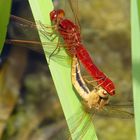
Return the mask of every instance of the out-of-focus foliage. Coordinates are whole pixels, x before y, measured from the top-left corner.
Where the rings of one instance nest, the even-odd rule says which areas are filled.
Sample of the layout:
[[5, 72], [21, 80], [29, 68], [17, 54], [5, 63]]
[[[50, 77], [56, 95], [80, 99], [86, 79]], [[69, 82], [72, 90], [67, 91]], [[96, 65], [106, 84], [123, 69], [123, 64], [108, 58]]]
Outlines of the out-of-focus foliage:
[[[130, 14], [128, 9], [130, 8], [130, 1], [126, 0], [118, 0], [117, 2], [114, 0], [100, 0], [96, 0], [88, 2], [81, 0], [79, 4], [84, 6], [84, 10], [83, 11], [81, 7], [80, 14], [81, 15], [82, 15], [80, 19], [85, 23], [84, 26], [88, 26], [93, 27], [93, 31], [99, 31], [97, 32], [101, 35], [108, 34], [108, 32], [119, 31], [123, 31], [123, 29], [126, 33], [126, 31], [130, 32], [129, 28], [130, 26]], [[86, 17], [83, 20], [82, 16]], [[89, 21], [91, 22], [86, 22]]]
[[[16, 49], [16, 51], [14, 50], [10, 53], [9, 57], [5, 63], [1, 66], [0, 71], [0, 140], [1, 138], [1, 137], [5, 127], [6, 127], [6, 122], [7, 122], [9, 118], [11, 113], [15, 107], [16, 104], [18, 100], [18, 97], [20, 93], [21, 84], [21, 79], [23, 75], [26, 65], [27, 59], [26, 61], [26, 56], [27, 52], [22, 48], [23, 49]], [[23, 55], [21, 57], [20, 55], [21, 51]], [[15, 53], [18, 51], [20, 53]]]
[[[8, 125], [8, 129], [10, 133], [6, 134], [12, 139], [17, 139], [26, 140], [36, 136], [33, 135], [37, 135], [36, 133], [46, 126], [50, 124], [52, 123], [50, 122], [57, 122], [57, 121], [62, 119], [63, 117], [59, 102], [55, 95], [53, 94], [55, 93], [50, 84], [54, 85], [50, 79], [51, 78], [46, 77], [44, 72], [41, 69], [42, 73], [36, 73], [28, 75], [28, 76], [25, 80], [25, 86], [26, 92], [22, 93], [23, 98], [19, 100], [19, 101], [13, 115], [12, 116], [9, 120]], [[49, 130], [49, 127], [48, 130], [50, 132], [47, 132], [47, 126], [46, 129], [46, 133], [45, 131], [46, 137], [45, 135], [41, 136], [47, 139], [56, 131], [57, 132], [64, 124], [64, 122], [60, 123], [62, 122], [60, 121], [59, 125]], [[37, 128], [39, 129], [33, 134], [32, 134]], [[40, 127], [40, 128], [37, 127], [41, 126]]]

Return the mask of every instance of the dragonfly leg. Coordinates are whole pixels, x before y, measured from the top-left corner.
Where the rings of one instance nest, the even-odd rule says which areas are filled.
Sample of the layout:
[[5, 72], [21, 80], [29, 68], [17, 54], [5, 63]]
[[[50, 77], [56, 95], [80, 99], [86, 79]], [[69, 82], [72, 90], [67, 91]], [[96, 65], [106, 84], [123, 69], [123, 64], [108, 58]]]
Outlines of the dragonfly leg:
[[[47, 40], [52, 41], [56, 39], [57, 35], [55, 34], [55, 32], [48, 33], [48, 32], [44, 31], [44, 30], [40, 30], [39, 32], [45, 37]], [[53, 35], [54, 35], [54, 36]], [[53, 37], [52, 37], [53, 36]]]
[[92, 86], [97, 86], [97, 80], [91, 80], [87, 79], [92, 77], [88, 76], [83, 76], [84, 81], [88, 84]]
[[98, 109], [103, 109], [103, 107], [109, 103], [109, 98], [102, 98], [100, 102], [100, 108]]
[[[86, 83], [92, 86], [97, 89], [101, 87], [104, 82], [106, 81], [107, 77], [101, 77], [100, 80], [98, 76], [98, 79], [94, 80], [96, 79], [92, 80], [89, 80], [87, 79], [92, 77], [88, 76], [84, 76], [83, 78]], [[112, 83], [110, 83], [106, 86], [108, 86]], [[101, 81], [101, 82], [100, 83], [100, 81]], [[105, 90], [104, 89], [104, 91], [105, 91]], [[106, 93], [105, 92], [105, 94], [106, 94]]]
[[[49, 40], [52, 41], [53, 41], [59, 36], [55, 34], [56, 35]], [[54, 34], [53, 32], [52, 35]]]
[[58, 54], [60, 50], [59, 41], [60, 43], [60, 38], [58, 38], [58, 42], [56, 47], [49, 56], [48, 59], [49, 57], [49, 61], [50, 63], [50, 58], [54, 55]]
[[[88, 79], [92, 77], [90, 76], [83, 76], [83, 78], [88, 84], [93, 85], [97, 84], [97, 82], [99, 82], [100, 80], [106, 79], [102, 77], [100, 79], [88, 80]], [[101, 84], [99, 86], [103, 84], [101, 82]], [[104, 82], [106, 80], [102, 81]]]
[[[59, 35], [56, 34], [57, 29], [56, 26], [52, 26], [52, 31], [51, 29], [49, 33], [46, 29], [48, 28], [46, 26], [39, 21], [38, 23], [40, 26], [42, 30], [40, 30], [40, 32], [43, 36], [47, 38], [47, 40], [52, 41], [55, 39], [57, 39], [55, 38]], [[54, 37], [51, 36], [55, 35], [54, 36]]]
[[55, 26], [51, 26], [47, 25], [47, 26], [43, 24], [39, 21], [36, 21], [36, 25], [35, 23], [30, 21], [23, 18], [12, 15], [10, 16], [11, 22], [12, 20], [16, 22], [20, 25], [20, 26], [28, 28], [36, 28], [34, 29], [38, 28], [39, 32], [45, 36], [48, 40], [52, 40], [48, 37], [52, 37], [53, 34], [54, 36], [54, 31], [57, 30], [56, 26], [54, 25]]

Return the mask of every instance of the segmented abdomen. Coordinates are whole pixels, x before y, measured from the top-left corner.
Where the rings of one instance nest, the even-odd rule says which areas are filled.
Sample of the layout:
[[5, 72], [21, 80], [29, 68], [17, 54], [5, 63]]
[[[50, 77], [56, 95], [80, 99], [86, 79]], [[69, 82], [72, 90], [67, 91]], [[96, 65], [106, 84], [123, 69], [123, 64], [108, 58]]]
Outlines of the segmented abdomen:
[[114, 95], [115, 93], [115, 87], [113, 83], [103, 72], [98, 69], [92, 60], [89, 54], [82, 44], [79, 44], [79, 46], [77, 46], [76, 51], [76, 55], [79, 59], [83, 65], [92, 77], [96, 80], [97, 80], [97, 83], [103, 87], [110, 95]]
[[66, 44], [66, 50], [69, 55], [73, 57], [75, 54], [92, 77], [96, 80], [97, 80], [97, 83], [103, 87], [110, 95], [114, 95], [115, 93], [115, 88], [113, 82], [108, 78], [106, 76], [103, 72], [99, 70], [93, 62], [87, 51], [84, 47], [81, 42], [80, 32], [78, 26], [77, 26], [72, 22], [69, 20], [65, 19], [60, 22], [58, 30], [62, 37], [63, 37], [64, 41]]

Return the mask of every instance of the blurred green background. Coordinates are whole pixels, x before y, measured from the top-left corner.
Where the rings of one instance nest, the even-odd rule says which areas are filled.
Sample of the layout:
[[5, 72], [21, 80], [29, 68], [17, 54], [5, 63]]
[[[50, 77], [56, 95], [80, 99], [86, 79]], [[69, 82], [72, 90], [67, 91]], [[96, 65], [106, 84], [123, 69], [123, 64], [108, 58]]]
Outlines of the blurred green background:
[[[54, 134], [59, 140], [63, 139], [63, 132], [66, 126], [62, 109], [57, 96], [44, 55], [30, 50], [29, 51], [28, 46], [18, 47], [5, 44], [2, 54], [2, 61], [0, 69], [0, 88], [2, 89], [0, 92], [0, 132], [2, 140], [41, 140], [54, 139]], [[109, 100], [114, 103], [121, 103], [132, 102], [132, 81], [131, 68], [130, 23], [130, 0], [99, 0], [89, 1], [79, 0], [78, 7], [78, 15], [80, 22], [83, 42], [90, 53], [96, 65], [114, 81], [116, 88], [116, 95]], [[116, 118], [111, 118], [95, 117], [94, 123], [99, 140], [135, 140], [135, 131], [134, 122], [132, 119], [128, 120], [124, 120]], [[10, 22], [7, 35], [7, 38], [23, 39], [28, 40], [39, 40], [38, 37], [37, 32], [31, 29], [23, 28]], [[13, 3], [11, 13], [18, 16], [24, 17], [25, 19], [32, 20], [32, 15], [28, 4], [26, 0], [13, 0]], [[56, 0], [54, 5], [66, 8]], [[70, 13], [72, 12], [66, 9], [66, 13]], [[62, 134], [60, 137], [56, 135]], [[76, 4], [74, 0], [74, 4]]]

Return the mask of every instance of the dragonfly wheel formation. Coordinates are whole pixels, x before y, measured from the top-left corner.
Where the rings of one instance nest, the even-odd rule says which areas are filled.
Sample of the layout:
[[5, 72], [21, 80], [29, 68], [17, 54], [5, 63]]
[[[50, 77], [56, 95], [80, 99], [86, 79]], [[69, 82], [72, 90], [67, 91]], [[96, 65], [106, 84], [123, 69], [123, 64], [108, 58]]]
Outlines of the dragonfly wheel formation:
[[94, 108], [99, 110], [103, 108], [107, 103], [108, 105], [109, 100], [109, 97], [107, 93], [101, 86], [96, 86], [92, 88], [94, 89], [90, 90], [89, 89], [82, 76], [81, 73], [80, 67], [77, 57], [73, 57], [72, 62], [72, 83], [75, 88], [76, 89], [78, 94], [80, 95], [84, 102], [84, 105], [88, 107], [90, 110], [90, 108]]
[[[97, 111], [98, 113], [97, 115], [101, 113], [105, 114], [109, 117], [114, 117], [118, 118], [129, 119], [134, 117], [134, 114], [130, 112], [126, 111], [125, 110], [129, 108], [130, 110], [133, 106], [133, 105], [129, 103], [127, 103], [123, 105], [120, 104], [118, 105], [109, 104], [109, 96], [107, 92], [102, 87], [97, 85], [98, 86], [92, 86], [92, 88], [91, 90], [89, 89], [87, 84], [81, 73], [79, 62], [77, 58], [75, 57], [73, 57], [72, 62], [72, 83], [77, 92], [82, 99], [83, 107], [86, 112], [94, 116]], [[122, 110], [118, 108], [122, 108], [124, 110]]]
[[[81, 37], [80, 34], [80, 29], [78, 26], [68, 19], [65, 18], [65, 14], [63, 10], [61, 9], [57, 9], [59, 10], [53, 10], [50, 14], [50, 18], [52, 22], [52, 26], [51, 27], [44, 25], [40, 23], [36, 25], [32, 22], [29, 21], [12, 15], [11, 18], [12, 19], [15, 21], [17, 21], [21, 23], [19, 24], [25, 27], [35, 28], [37, 27], [41, 28], [39, 30], [41, 34], [45, 37], [50, 40], [50, 38], [54, 35], [56, 38], [57, 34], [64, 42], [65, 43], [58, 43], [56, 48], [58, 49], [53, 49], [50, 55], [48, 56], [54, 56], [53, 54], [55, 50], [57, 50], [57, 53], [55, 52], [56, 55], [62, 47], [66, 50], [67, 54], [72, 58], [75, 56], [76, 56], [78, 60], [82, 63], [84, 67], [91, 77], [96, 80], [99, 86], [100, 86], [111, 96], [115, 94], [115, 87], [113, 82], [95, 65], [90, 56], [88, 52], [85, 48], [85, 47], [82, 43]], [[15, 43], [13, 44], [24, 42], [22, 43], [27, 44], [41, 45], [42, 44], [35, 41], [25, 41], [23, 42], [23, 40], [17, 41], [19, 40], [8, 40], [8, 43]], [[47, 45], [44, 41], [43, 45]], [[51, 42], [48, 42], [48, 47], [50, 43]], [[51, 33], [52, 29], [54, 31]], [[49, 49], [49, 48], [50, 47], [46, 48]], [[34, 50], [36, 49], [35, 47]]]
[[[40, 23], [41, 24], [36, 25], [31, 22], [21, 18], [19, 18], [15, 16], [11, 16], [12, 20], [19, 21], [21, 25], [25, 24], [31, 28], [40, 27], [40, 31], [44, 37], [48, 37], [46, 38], [52, 37], [52, 33], [50, 33], [50, 29], [54, 29], [53, 34], [56, 33], [56, 35], [60, 36], [64, 41], [64, 45], [61, 44], [63, 43], [58, 43], [58, 47], [55, 49], [59, 51], [62, 47], [66, 50], [67, 54], [73, 59], [73, 66], [75, 63], [75, 71], [77, 78], [77, 79], [72, 78], [77, 82], [73, 82], [73, 84], [77, 90], [80, 95], [82, 95], [83, 99], [88, 101], [88, 105], [90, 109], [94, 105], [100, 101], [95, 101], [96, 103], [95, 103], [91, 101], [96, 99], [94, 98], [98, 98], [98, 100], [101, 100], [101, 104], [105, 99], [104, 103], [108, 99], [108, 95], [114, 95], [115, 93], [115, 87], [112, 81], [100, 70], [97, 67], [93, 62], [89, 54], [82, 43], [80, 33], [80, 28], [71, 21], [70, 20], [65, 18], [65, 14], [63, 10], [61, 9], [57, 9], [59, 10], [53, 10], [50, 14], [50, 18], [52, 22], [52, 27], [46, 26]], [[80, 61], [81, 62], [91, 77], [96, 81], [98, 85], [96, 88], [94, 87], [93, 91], [88, 91], [87, 87], [86, 89], [86, 85], [83, 81], [85, 80], [79, 80], [78, 82], [78, 77], [80, 73], [80, 72], [77, 71], [80, 70], [80, 66], [76, 66], [79, 62]], [[33, 43], [38, 45], [38, 43], [34, 41], [24, 41], [10, 40], [9, 43], [18, 43], [22, 42], [26, 44]], [[55, 53], [54, 56], [52, 53], [54, 50], [49, 54], [49, 58], [50, 56], [54, 57]], [[98, 106], [97, 108], [101, 108], [102, 105], [99, 103], [97, 104], [100, 104], [100, 107]], [[92, 92], [97, 93], [95, 94], [91, 94]], [[86, 91], [88, 93], [82, 93]], [[82, 88], [79, 86], [83, 86]]]
[[100, 70], [98, 68], [93, 62], [88, 52], [85, 48], [83, 44], [82, 43], [80, 34], [80, 30], [78, 26], [73, 23], [73, 22], [68, 19], [65, 18], [65, 14], [63, 10], [61, 9], [57, 9], [59, 10], [53, 10], [50, 14], [50, 18], [53, 25], [53, 26], [57, 27], [55, 28], [55, 32], [59, 34], [63, 39], [66, 45], [65, 46], [66, 52], [67, 52], [69, 56], [73, 57], [76, 56], [80, 61], [83, 65], [87, 71], [97, 82], [102, 88], [106, 90], [108, 94], [113, 95], [115, 94], [115, 87], [113, 82]]

